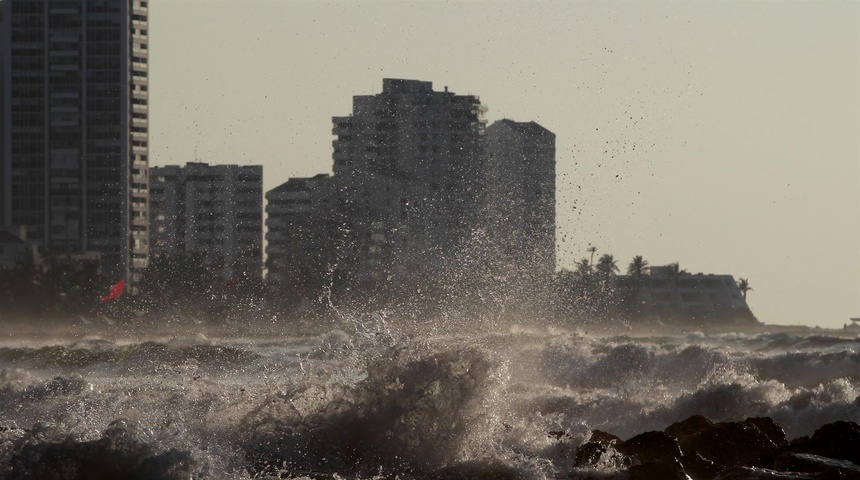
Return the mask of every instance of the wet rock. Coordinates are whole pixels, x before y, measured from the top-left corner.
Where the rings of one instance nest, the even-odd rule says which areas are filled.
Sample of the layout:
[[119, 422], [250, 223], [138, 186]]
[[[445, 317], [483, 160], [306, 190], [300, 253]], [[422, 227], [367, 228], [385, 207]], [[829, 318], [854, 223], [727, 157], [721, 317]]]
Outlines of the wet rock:
[[698, 452], [691, 452], [683, 456], [681, 461], [687, 474], [694, 480], [708, 480], [712, 479], [722, 471], [723, 467], [717, 465], [713, 462], [703, 457]]
[[683, 454], [676, 438], [664, 432], [656, 431], [650, 431], [635, 436], [626, 441], [620, 443], [615, 447], [617, 451], [629, 457], [634, 464], [643, 464], [657, 462], [679, 462]]
[[575, 461], [576, 466], [582, 466], [593, 465], [597, 463], [608, 448], [613, 446], [621, 442], [620, 438], [612, 434], [598, 430], [593, 430], [588, 441], [581, 445], [577, 450]]
[[770, 417], [749, 417], [745, 422], [752, 424], [757, 428], [772, 442], [778, 447], [785, 447], [788, 443], [784, 429], [780, 426]]
[[682, 465], [677, 459], [655, 462], [651, 462], [635, 465], [629, 469], [629, 480], [688, 480], [689, 478], [686, 474]]
[[665, 429], [664, 432], [680, 440], [691, 436], [706, 430], [713, 426], [713, 422], [701, 415], [695, 415], [683, 421], [674, 423]]
[[726, 470], [712, 480], [838, 480], [835, 478], [822, 477], [815, 474], [807, 474], [783, 472], [763, 468], [749, 467], [736, 467]]
[[860, 466], [860, 425], [854, 422], [844, 421], [840, 421], [824, 425], [815, 432], [811, 438], [803, 437], [792, 442], [785, 450], [796, 453], [806, 453], [834, 459], [847, 460]]
[[524, 474], [513, 468], [503, 464], [495, 462], [490, 463], [477, 461], [471, 461], [454, 465], [437, 470], [424, 478], [428, 480], [524, 480]]
[[852, 462], [823, 457], [811, 454], [801, 453], [783, 452], [776, 457], [774, 468], [780, 471], [789, 472], [812, 473], [820, 474], [828, 478], [841, 479], [860, 480], [860, 467]]
[[765, 432], [759, 429], [755, 422], [747, 420], [743, 422], [726, 422], [713, 424], [710, 428], [705, 429], [691, 435], [686, 435], [678, 440], [686, 457], [692, 457], [694, 452], [712, 463], [721, 470], [737, 466], [771, 468], [779, 446], [770, 439], [774, 432]]

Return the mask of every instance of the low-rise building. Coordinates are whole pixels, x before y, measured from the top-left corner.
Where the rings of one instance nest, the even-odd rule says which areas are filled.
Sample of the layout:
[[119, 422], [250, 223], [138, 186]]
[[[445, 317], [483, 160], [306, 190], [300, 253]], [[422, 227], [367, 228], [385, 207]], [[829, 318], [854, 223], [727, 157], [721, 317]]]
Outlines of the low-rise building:
[[664, 266], [650, 267], [650, 272], [637, 277], [631, 276], [616, 276], [616, 288], [620, 298], [632, 298], [638, 304], [652, 311], [676, 310], [695, 317], [750, 320], [754, 318], [733, 276], [728, 274], [707, 274], [701, 273], [691, 274], [683, 272], [676, 276], [671, 274], [671, 270]]

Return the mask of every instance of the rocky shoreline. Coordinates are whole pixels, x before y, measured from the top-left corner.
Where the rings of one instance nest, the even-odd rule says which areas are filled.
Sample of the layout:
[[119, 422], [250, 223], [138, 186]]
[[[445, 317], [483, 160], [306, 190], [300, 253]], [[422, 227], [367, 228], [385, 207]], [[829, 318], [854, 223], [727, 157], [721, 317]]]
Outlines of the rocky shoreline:
[[[788, 440], [782, 428], [770, 417], [748, 418], [742, 421], [714, 423], [702, 416], [695, 416], [673, 424], [662, 431], [645, 432], [624, 441], [611, 433], [594, 430], [588, 440], [577, 448], [571, 450], [579, 474], [574, 478], [589, 479], [605, 478], [605, 470], [614, 468], [627, 470], [630, 480], [723, 480], [746, 479], [801, 480], [824, 479], [860, 479], [860, 427], [856, 422], [840, 421], [824, 425], [812, 435]], [[551, 432], [560, 442], [564, 442], [564, 433]], [[592, 469], [596, 475], [587, 474]]]

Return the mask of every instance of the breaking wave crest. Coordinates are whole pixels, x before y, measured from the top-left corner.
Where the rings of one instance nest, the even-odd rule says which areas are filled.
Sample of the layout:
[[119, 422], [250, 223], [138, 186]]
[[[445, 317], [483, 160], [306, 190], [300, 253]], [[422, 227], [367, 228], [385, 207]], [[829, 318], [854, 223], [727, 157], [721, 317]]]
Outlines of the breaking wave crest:
[[[7, 346], [0, 348], [0, 479], [27, 478], [255, 478], [259, 476], [353, 478], [393, 477], [408, 478], [575, 478], [583, 472], [575, 462], [575, 451], [598, 429], [626, 438], [701, 414], [715, 422], [771, 416], [791, 438], [812, 434], [821, 425], [839, 420], [860, 421], [860, 339], [843, 336], [806, 336], [780, 333], [667, 336], [602, 336], [556, 329], [524, 328], [453, 335], [419, 335], [403, 333], [382, 316], [374, 316], [316, 337], [209, 338], [198, 331], [189, 337], [128, 343], [95, 338], [70, 343], [59, 339], [39, 347]], [[625, 466], [609, 457], [589, 469], [590, 478], [624, 476]]]
[[328, 391], [320, 392], [317, 385], [281, 396], [248, 416], [248, 427], [253, 432], [249, 438], [248, 453], [251, 463], [260, 469], [326, 473], [371, 474], [383, 470], [394, 472], [426, 472], [452, 464], [464, 456], [470, 435], [487, 427], [488, 418], [480, 403], [494, 385], [498, 366], [484, 350], [468, 348], [434, 352], [417, 351], [411, 348], [400, 348], [367, 364], [366, 376], [355, 384], [325, 385]]

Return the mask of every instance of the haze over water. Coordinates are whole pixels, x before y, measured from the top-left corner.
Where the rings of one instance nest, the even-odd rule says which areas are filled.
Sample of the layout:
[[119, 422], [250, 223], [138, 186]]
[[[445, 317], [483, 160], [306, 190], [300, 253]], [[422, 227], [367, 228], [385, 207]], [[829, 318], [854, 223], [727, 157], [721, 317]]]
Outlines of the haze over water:
[[24, 327], [0, 344], [0, 479], [35, 478], [64, 470], [65, 478], [218, 479], [262, 478], [263, 473], [288, 478], [334, 474], [344, 478], [445, 478], [439, 469], [461, 466], [494, 478], [626, 478], [627, 465], [610, 457], [593, 467], [576, 464], [573, 453], [598, 429], [626, 439], [649, 430], [659, 430], [693, 415], [703, 415], [715, 422], [769, 416], [784, 428], [788, 439], [811, 434], [827, 422], [860, 420], [860, 344], [855, 336], [778, 333], [600, 334], [521, 323], [503, 327], [471, 318], [448, 318], [431, 325], [406, 327], [385, 316], [344, 314], [338, 326], [318, 335], [294, 335], [288, 324], [250, 319], [219, 326], [175, 320], [159, 329], [149, 317], [133, 323], [77, 325], [54, 335], [29, 335]]
[[751, 279], [750, 307], [765, 323], [818, 325], [837, 329], [860, 312], [860, 104], [860, 8], [856, 2], [764, 2], [676, 3], [572, 2], [510, 3], [386, 2], [150, 1], [151, 43], [151, 160], [154, 165], [181, 164], [195, 159], [215, 163], [264, 164], [266, 190], [289, 179], [331, 170], [331, 117], [349, 113], [352, 95], [378, 93], [383, 76], [433, 81], [435, 88], [480, 95], [491, 122], [503, 118], [538, 122], [557, 134], [559, 267], [570, 267], [592, 243], [624, 264], [635, 255], [643, 255], [653, 266], [677, 261], [690, 272], [727, 273]]

